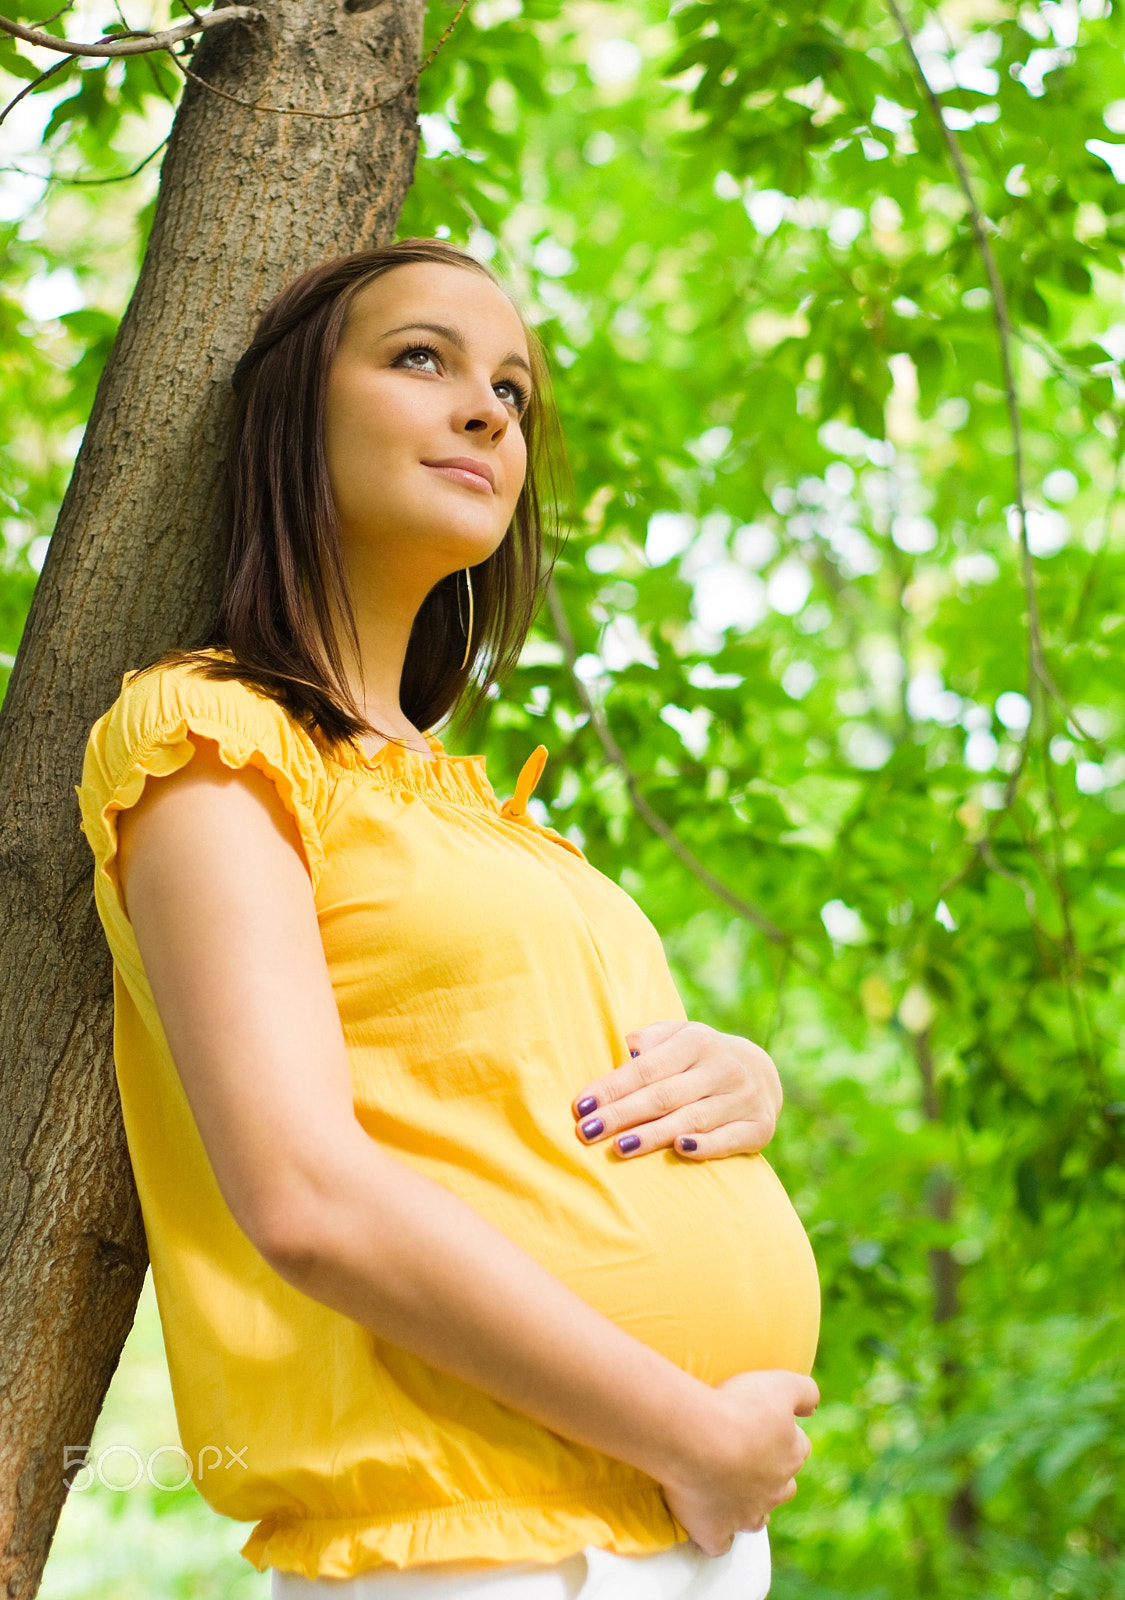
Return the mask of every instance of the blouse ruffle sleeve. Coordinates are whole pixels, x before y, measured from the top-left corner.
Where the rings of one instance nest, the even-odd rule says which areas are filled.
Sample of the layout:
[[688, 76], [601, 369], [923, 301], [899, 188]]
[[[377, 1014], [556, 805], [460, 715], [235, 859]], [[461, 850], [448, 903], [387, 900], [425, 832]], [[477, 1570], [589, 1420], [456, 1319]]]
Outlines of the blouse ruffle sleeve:
[[255, 768], [274, 784], [281, 801], [294, 820], [314, 889], [324, 863], [321, 828], [327, 801], [327, 780], [321, 756], [311, 738], [275, 701], [237, 681], [213, 681], [189, 665], [177, 665], [124, 675], [121, 695], [93, 727], [88, 739], [78, 794], [82, 828], [95, 857], [97, 898], [104, 921], [127, 924], [116, 873], [118, 815], [138, 802], [149, 779], [171, 775], [191, 762], [199, 737], [213, 741], [223, 764], [232, 770]]

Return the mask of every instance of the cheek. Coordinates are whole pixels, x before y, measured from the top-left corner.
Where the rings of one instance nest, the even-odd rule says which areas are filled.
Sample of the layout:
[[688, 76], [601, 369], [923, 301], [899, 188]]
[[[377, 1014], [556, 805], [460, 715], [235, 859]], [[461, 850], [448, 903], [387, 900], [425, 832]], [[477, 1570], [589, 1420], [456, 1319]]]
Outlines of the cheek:
[[329, 461], [334, 458], [343, 466], [348, 461], [366, 461], [373, 453], [383, 453], [402, 429], [402, 417], [396, 407], [387, 405], [387, 396], [379, 394], [378, 383], [342, 381], [329, 389], [325, 413], [325, 443]]
[[511, 440], [511, 452], [507, 464], [506, 476], [508, 488], [509, 514], [513, 513], [525, 480], [527, 468], [527, 449], [522, 434], [508, 435]]
[[349, 493], [364, 476], [373, 451], [380, 449], [379, 431], [371, 425], [371, 402], [355, 384], [341, 380], [330, 384], [326, 400], [325, 423], [325, 449], [330, 478], [337, 496], [347, 498]]
[[326, 449], [341, 459], [350, 454], [368, 460], [373, 453], [385, 455], [404, 448], [412, 448], [431, 422], [426, 401], [430, 398], [422, 384], [409, 386], [387, 381], [387, 374], [344, 370], [330, 382], [326, 398]]
[[411, 395], [395, 394], [369, 376], [341, 373], [327, 391], [325, 417], [325, 449], [329, 479], [338, 509], [346, 517], [357, 515], [394, 497], [405, 477], [400, 469], [402, 460], [415, 454], [421, 423]]

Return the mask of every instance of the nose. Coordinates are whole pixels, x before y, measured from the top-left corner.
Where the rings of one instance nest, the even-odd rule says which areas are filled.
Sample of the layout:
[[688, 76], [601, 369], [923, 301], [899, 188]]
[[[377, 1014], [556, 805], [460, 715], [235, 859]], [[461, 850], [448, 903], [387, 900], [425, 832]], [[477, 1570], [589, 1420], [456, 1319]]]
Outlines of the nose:
[[489, 382], [476, 390], [471, 398], [467, 399], [461, 415], [456, 424], [460, 431], [478, 435], [486, 435], [491, 443], [497, 444], [504, 438], [511, 420], [509, 409], [499, 398]]

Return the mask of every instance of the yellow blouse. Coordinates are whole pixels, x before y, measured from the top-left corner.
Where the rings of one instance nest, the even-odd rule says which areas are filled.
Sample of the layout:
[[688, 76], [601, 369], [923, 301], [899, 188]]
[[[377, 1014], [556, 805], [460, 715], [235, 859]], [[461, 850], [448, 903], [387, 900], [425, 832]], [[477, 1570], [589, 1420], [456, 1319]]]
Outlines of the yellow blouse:
[[810, 1244], [780, 1183], [761, 1155], [690, 1164], [666, 1151], [627, 1161], [577, 1140], [570, 1106], [577, 1089], [628, 1057], [624, 1034], [653, 1020], [685, 1015], [655, 930], [634, 902], [557, 832], [538, 826], [525, 809], [547, 754], [540, 746], [524, 765], [514, 798], [498, 806], [481, 756], [451, 757], [431, 738], [435, 760], [389, 745], [373, 757], [311, 737], [273, 701], [238, 683], [215, 683], [182, 665], [125, 677], [121, 696], [91, 730], [79, 793], [84, 831], [96, 859], [96, 901], [114, 960], [116, 1074], [145, 1226], [181, 1436], [201, 1494], [218, 1513], [257, 1523], [242, 1552], [253, 1565], [328, 1577], [442, 1561], [558, 1561], [590, 1544], [622, 1554], [650, 1553], [685, 1538], [652, 1479], [606, 1455], [571, 1442], [385, 1341], [285, 1283], [240, 1231], [222, 1199], [173, 1064], [116, 882], [116, 814], [136, 803], [148, 778], [174, 773], [192, 759], [196, 734], [214, 741], [229, 768], [256, 767], [272, 781], [300, 831], [351, 1064], [356, 1118], [387, 1151], [448, 1187], [611, 1320], [709, 1384], [746, 1369], [811, 1370], [818, 1332], [819, 1290]]

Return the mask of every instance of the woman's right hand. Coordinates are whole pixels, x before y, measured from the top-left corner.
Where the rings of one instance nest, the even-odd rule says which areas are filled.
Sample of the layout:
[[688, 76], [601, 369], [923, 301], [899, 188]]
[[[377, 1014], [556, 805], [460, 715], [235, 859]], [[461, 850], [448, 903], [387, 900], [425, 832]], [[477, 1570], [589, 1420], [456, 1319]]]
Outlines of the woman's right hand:
[[726, 1553], [737, 1531], [761, 1529], [773, 1508], [796, 1495], [795, 1476], [811, 1451], [810, 1441], [794, 1419], [812, 1414], [819, 1402], [819, 1391], [812, 1379], [789, 1371], [775, 1370], [740, 1373], [712, 1389], [714, 1405], [708, 1404], [704, 1424], [690, 1459], [660, 1481], [669, 1510], [703, 1552], [713, 1557]]

